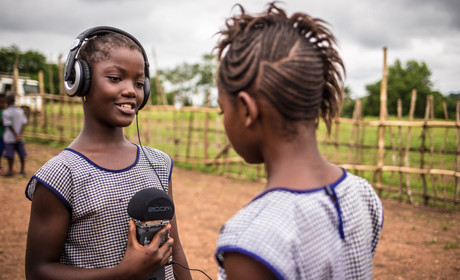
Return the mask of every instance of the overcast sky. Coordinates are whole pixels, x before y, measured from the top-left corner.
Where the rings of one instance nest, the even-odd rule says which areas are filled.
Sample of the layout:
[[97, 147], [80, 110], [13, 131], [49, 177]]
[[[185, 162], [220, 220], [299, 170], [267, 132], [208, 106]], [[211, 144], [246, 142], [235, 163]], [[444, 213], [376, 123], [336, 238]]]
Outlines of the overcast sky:
[[[156, 51], [158, 68], [171, 68], [183, 62], [193, 63], [201, 61], [201, 56], [211, 51], [218, 38], [214, 35], [224, 24], [224, 20], [232, 14], [232, 8], [235, 3], [242, 3], [247, 12], [257, 13], [266, 8], [267, 1], [257, 0], [138, 0], [0, 0], [0, 46], [5, 47], [15, 44], [23, 51], [34, 50], [43, 53], [50, 62], [56, 63], [60, 53], [65, 61], [68, 51], [76, 36], [88, 28], [100, 25], [110, 25], [124, 30], [138, 38], [148, 53], [152, 72], [155, 68], [152, 53]], [[366, 94], [365, 89], [366, 84], [374, 83], [382, 78], [383, 60], [383, 46], [388, 48], [387, 61], [390, 66], [398, 58], [404, 63], [413, 60], [426, 62], [431, 71], [434, 89], [446, 94], [453, 92], [460, 92], [460, 0], [286, 0], [279, 5], [290, 13], [298, 11], [303, 11], [315, 17], [319, 17], [330, 23], [332, 31], [337, 38], [347, 71], [346, 85], [351, 88], [353, 97], [360, 97]]]

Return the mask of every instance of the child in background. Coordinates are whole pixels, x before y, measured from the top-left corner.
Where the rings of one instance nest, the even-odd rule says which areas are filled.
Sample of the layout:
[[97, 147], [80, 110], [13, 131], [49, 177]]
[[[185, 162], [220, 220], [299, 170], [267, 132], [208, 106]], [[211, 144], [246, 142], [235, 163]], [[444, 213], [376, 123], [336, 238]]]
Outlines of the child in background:
[[222, 227], [218, 241], [216, 255], [219, 266], [219, 279], [296, 279], [372, 279], [372, 261], [379, 239], [383, 218], [382, 203], [368, 182], [327, 161], [320, 153], [317, 145], [316, 130], [321, 117], [330, 131], [333, 118], [338, 116], [343, 96], [343, 77], [345, 69], [335, 46], [335, 38], [325, 26], [325, 22], [300, 12], [288, 17], [284, 10], [271, 3], [265, 12], [257, 16], [248, 15], [240, 5], [241, 14], [228, 19], [217, 46], [219, 63], [217, 76], [218, 102], [223, 114], [223, 122], [227, 135], [235, 150], [249, 163], [264, 163], [267, 176], [266, 188]]
[[6, 95], [2, 93], [0, 93], [0, 175], [2, 175], [2, 160], [4, 148], [4, 143], [3, 136], [4, 132], [3, 119], [2, 117], [4, 109], [6, 108]]
[[23, 137], [23, 133], [27, 120], [23, 110], [15, 106], [15, 96], [11, 94], [6, 96], [6, 100], [7, 108], [3, 111], [2, 116], [3, 125], [5, 130], [3, 134], [4, 148], [3, 156], [7, 158], [8, 166], [8, 171], [2, 176], [14, 176], [13, 171], [15, 152], [18, 154], [20, 161], [20, 174], [25, 176], [25, 159], [27, 155], [25, 148], [25, 143]]
[[[26, 251], [26, 274], [29, 279], [144, 279], [161, 266], [166, 265], [171, 256], [175, 262], [188, 266], [179, 238], [175, 218], [157, 234], [148, 246], [141, 246], [136, 239], [135, 226], [127, 212], [128, 202], [137, 191], [147, 188], [165, 189], [172, 196], [171, 174], [173, 165], [170, 156], [158, 150], [133, 144], [123, 136], [123, 128], [131, 124], [139, 109], [145, 105], [149, 94], [148, 62], [142, 47], [133, 37], [123, 31], [107, 27], [97, 27], [83, 32], [79, 37], [82, 44], [80, 49], [72, 48], [67, 64], [75, 72], [65, 77], [67, 94], [82, 96], [84, 116], [83, 128], [77, 138], [63, 151], [44, 165], [31, 179], [26, 190], [27, 197], [32, 200], [31, 212]], [[181, 268], [173, 271], [172, 266], [167, 264], [166, 269], [166, 279], [174, 279], [174, 274], [181, 279], [191, 279], [190, 272]], [[170, 230], [170, 236], [162, 246], [159, 245]], [[69, 60], [74, 55], [75, 61]]]

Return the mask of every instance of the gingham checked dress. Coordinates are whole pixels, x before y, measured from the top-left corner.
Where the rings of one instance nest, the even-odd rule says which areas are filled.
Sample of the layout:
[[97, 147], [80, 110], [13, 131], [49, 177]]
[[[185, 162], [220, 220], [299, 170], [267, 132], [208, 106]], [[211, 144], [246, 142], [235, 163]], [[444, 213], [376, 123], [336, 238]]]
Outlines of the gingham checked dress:
[[[145, 155], [138, 145], [137, 159], [133, 164], [121, 170], [111, 170], [99, 166], [77, 151], [67, 148], [49, 161], [34, 174], [26, 188], [26, 195], [31, 201], [38, 181], [55, 193], [63, 202], [71, 213], [71, 220], [64, 249], [61, 255], [60, 262], [72, 266], [87, 268], [102, 268], [115, 266], [122, 260], [126, 248], [129, 217], [127, 211], [128, 201], [139, 190], [152, 187], [161, 189], [161, 183], [167, 190], [173, 167], [172, 159], [166, 154], [153, 148], [143, 147]], [[174, 279], [171, 266], [166, 266], [166, 279]], [[146, 159], [145, 153], [149, 158], [151, 163]], [[156, 169], [157, 176], [152, 168]]]
[[344, 171], [342, 177], [334, 184], [313, 190], [299, 191], [282, 188], [271, 189], [258, 196], [231, 218], [221, 229], [217, 246], [216, 257], [219, 264], [219, 279], [226, 279], [225, 269], [223, 267], [225, 252], [238, 252], [249, 256], [261, 262], [280, 279], [302, 280], [307, 279], [372, 279], [372, 261], [380, 235], [383, 221], [383, 208], [380, 200], [369, 183], [361, 178]]

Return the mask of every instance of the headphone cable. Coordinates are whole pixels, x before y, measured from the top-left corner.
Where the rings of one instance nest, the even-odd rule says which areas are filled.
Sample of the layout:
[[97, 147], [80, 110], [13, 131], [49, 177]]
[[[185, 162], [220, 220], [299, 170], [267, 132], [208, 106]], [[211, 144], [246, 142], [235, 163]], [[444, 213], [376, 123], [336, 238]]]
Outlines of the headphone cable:
[[189, 268], [179, 263], [174, 261], [171, 261], [166, 264], [169, 265], [171, 264], [174, 265], [178, 265], [183, 268], [191, 271], [195, 271], [200, 272], [206, 276], [209, 280], [212, 280], [212, 278], [208, 276], [205, 272], [199, 269], [195, 269]]
[[[141, 142], [139, 130], [138, 114], [136, 111], [136, 123], [138, 139], [139, 145], [144, 154], [155, 173], [159, 181], [161, 186], [165, 192], [167, 192], [163, 185], [159, 176], [149, 158], [146, 154], [145, 150], [144, 150], [142, 145]], [[212, 280], [205, 272], [199, 269], [192, 269], [185, 266], [179, 263], [174, 261], [171, 261], [167, 263], [167, 265], [171, 265], [175, 264], [178, 265], [183, 268], [192, 271], [197, 271], [203, 273], [208, 279]], [[175, 272], [174, 274], [177, 276]]]
[[139, 145], [143, 153], [157, 177], [160, 184], [160, 185], [164, 191], [164, 192], [168, 193], [161, 180], [156, 170], [146, 153], [141, 143], [141, 141], [139, 129], [138, 114], [138, 110], [136, 113], [136, 123], [137, 133]]

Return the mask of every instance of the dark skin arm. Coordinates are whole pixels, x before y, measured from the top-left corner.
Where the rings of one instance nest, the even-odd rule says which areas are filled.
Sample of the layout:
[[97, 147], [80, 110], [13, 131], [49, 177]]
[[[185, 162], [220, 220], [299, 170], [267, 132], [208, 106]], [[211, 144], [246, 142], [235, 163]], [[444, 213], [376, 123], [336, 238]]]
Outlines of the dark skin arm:
[[243, 254], [239, 253], [232, 252], [224, 253], [224, 266], [227, 276], [227, 280], [274, 280], [278, 279], [266, 266], [253, 258]]
[[[172, 248], [173, 261], [174, 261], [188, 268], [188, 263], [179, 238], [176, 219], [176, 214], [171, 221], [171, 233], [170, 231], [171, 236], [174, 240], [174, 244]], [[176, 279], [187, 280], [192, 280], [190, 271], [183, 268], [177, 265], [174, 265], [174, 270], [175, 274], [179, 277]], [[172, 181], [170, 181], [168, 191], [168, 193], [172, 199], [173, 198]]]
[[59, 263], [60, 256], [63, 249], [70, 221], [70, 213], [61, 200], [51, 191], [39, 183], [35, 191], [32, 204], [27, 241], [25, 270], [27, 279], [95, 279], [99, 280], [110, 279], [144, 279], [151, 273], [161, 266], [167, 263], [172, 252], [173, 241], [172, 237], [159, 249], [157, 249], [163, 237], [170, 228], [169, 224], [159, 232], [148, 246], [144, 247], [137, 243], [134, 223], [130, 221], [127, 247], [124, 258], [117, 267], [98, 269], [91, 269], [77, 268]]

